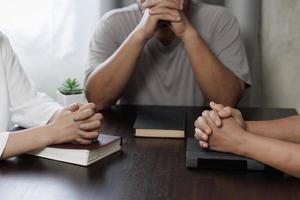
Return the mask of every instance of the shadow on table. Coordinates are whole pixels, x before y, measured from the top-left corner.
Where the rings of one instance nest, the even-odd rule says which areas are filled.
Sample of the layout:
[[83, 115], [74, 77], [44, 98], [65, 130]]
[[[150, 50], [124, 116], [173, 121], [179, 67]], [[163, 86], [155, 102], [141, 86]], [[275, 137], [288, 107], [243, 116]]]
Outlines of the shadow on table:
[[118, 163], [122, 162], [122, 160], [126, 159], [126, 154], [122, 152], [117, 152], [87, 167], [80, 166], [61, 162], [42, 158], [35, 157], [30, 155], [24, 155], [9, 159], [5, 161], [0, 161], [0, 173], [3, 178], [11, 176], [19, 176], [17, 175], [27, 176], [25, 175], [33, 176], [35, 175], [41, 177], [53, 177], [69, 179], [69, 181], [75, 184], [78, 182], [82, 183], [91, 184], [95, 181], [99, 182], [100, 181], [105, 178], [105, 174], [110, 170], [114, 170], [114, 166], [118, 166]]

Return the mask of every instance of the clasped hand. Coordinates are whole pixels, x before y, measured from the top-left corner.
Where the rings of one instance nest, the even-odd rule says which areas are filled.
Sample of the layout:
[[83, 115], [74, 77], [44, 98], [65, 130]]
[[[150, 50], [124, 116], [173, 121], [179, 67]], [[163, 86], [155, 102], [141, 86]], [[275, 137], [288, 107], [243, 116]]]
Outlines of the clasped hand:
[[102, 125], [103, 117], [100, 113], [96, 113], [96, 108], [94, 103], [90, 103], [84, 105], [78, 104], [74, 104], [58, 112], [52, 122], [50, 122], [49, 126], [52, 127], [51, 140], [50, 144], [58, 144], [72, 142], [76, 142], [80, 144], [89, 144], [93, 142], [93, 140], [97, 139], [101, 130]]
[[235, 109], [211, 102], [209, 106], [213, 109], [211, 111], [205, 110], [202, 114], [195, 122], [195, 138], [198, 140], [201, 147], [206, 149], [210, 149], [223, 152], [228, 152], [235, 153], [243, 141], [243, 132], [247, 130], [246, 124], [240, 111]]
[[141, 5], [145, 12], [141, 21], [138, 27], [142, 29], [146, 38], [148, 39], [152, 37], [157, 29], [159, 22], [166, 21], [170, 22], [170, 28], [175, 34], [178, 38], [183, 38], [188, 31], [188, 30], [192, 29], [192, 26], [186, 17], [184, 13], [184, 0], [146, 0]]

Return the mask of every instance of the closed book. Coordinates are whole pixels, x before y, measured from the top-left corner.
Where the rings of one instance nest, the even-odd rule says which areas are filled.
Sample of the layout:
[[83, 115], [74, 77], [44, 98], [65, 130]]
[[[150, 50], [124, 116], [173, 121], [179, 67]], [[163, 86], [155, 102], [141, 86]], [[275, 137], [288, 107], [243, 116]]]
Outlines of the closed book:
[[188, 138], [187, 140], [186, 163], [186, 167], [189, 168], [213, 169], [234, 170], [251, 170], [258, 171], [265, 170], [265, 165], [257, 161], [244, 157], [228, 153], [223, 153], [214, 151], [206, 150], [200, 147], [198, 141], [192, 138]]
[[91, 164], [116, 152], [121, 150], [121, 137], [100, 134], [97, 141], [89, 145], [82, 145], [73, 143], [67, 144], [56, 145], [50, 146], [40, 150], [35, 151], [28, 153], [28, 154], [44, 158], [75, 164], [83, 166], [87, 166]]
[[158, 111], [156, 110], [152, 112], [148, 110], [146, 111], [138, 112], [136, 120], [134, 125], [135, 131], [135, 136], [140, 137], [166, 138], [185, 138], [185, 112], [181, 111], [163, 110]]

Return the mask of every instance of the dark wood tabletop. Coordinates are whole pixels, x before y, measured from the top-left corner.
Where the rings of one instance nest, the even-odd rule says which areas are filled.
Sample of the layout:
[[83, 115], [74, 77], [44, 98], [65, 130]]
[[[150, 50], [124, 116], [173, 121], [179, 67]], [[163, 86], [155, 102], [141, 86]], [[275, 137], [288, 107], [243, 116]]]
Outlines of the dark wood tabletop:
[[[122, 151], [112, 155], [88, 167], [83, 167], [26, 155], [0, 162], [0, 200], [27, 199], [40, 200], [55, 199], [74, 200], [79, 199], [92, 200], [96, 199], [115, 200], [141, 200], [146, 199], [153, 200], [184, 199], [182, 200], [199, 199], [209, 200], [214, 199], [240, 199], [247, 200], [258, 199], [287, 200], [300, 199], [300, 180], [278, 173], [234, 171], [187, 169], [185, 163], [186, 143], [184, 139], [161, 139], [135, 138], [133, 126], [137, 111], [143, 109], [160, 110], [164, 109], [183, 110], [187, 112], [186, 131], [187, 137], [192, 137], [194, 132], [193, 124], [198, 115], [202, 112], [203, 108], [187, 107], [145, 107], [119, 106], [105, 113], [105, 120], [104, 133], [123, 137]], [[248, 108], [241, 109], [246, 119], [251, 120], [263, 120], [280, 118], [296, 114], [296, 109], [270, 109]]]

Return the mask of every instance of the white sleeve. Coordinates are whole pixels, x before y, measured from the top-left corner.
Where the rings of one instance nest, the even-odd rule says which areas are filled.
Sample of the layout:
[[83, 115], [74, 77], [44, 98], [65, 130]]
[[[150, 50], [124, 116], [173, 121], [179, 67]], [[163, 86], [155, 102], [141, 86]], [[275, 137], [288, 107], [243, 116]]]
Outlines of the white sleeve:
[[50, 119], [61, 107], [58, 103], [54, 102], [50, 97], [45, 94], [38, 92], [35, 88], [33, 84], [29, 79], [25, 73], [7, 38], [4, 38], [4, 45], [6, 48], [4, 55], [4, 62], [7, 80], [8, 85], [9, 93], [10, 110], [12, 115], [12, 121], [17, 124], [23, 127], [28, 128], [38, 126], [45, 125]]
[[2, 152], [3, 153], [8, 139], [9, 133], [10, 132], [3, 132], [5, 133], [0, 133], [0, 157], [2, 156]]

